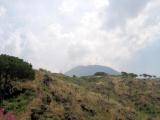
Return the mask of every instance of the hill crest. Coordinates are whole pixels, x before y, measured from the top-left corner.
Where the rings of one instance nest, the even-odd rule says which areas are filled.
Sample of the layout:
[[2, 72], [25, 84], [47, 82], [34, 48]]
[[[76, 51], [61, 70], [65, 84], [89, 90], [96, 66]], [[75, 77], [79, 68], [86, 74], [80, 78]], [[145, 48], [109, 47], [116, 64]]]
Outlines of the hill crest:
[[66, 72], [65, 71], [65, 75], [72, 76], [74, 75], [79, 76], [88, 76], [93, 75], [97, 72], [104, 72], [111, 75], [117, 75], [121, 74], [117, 71], [109, 67], [100, 65], [88, 65], [86, 66], [78, 66], [74, 68], [73, 68], [70, 70]]

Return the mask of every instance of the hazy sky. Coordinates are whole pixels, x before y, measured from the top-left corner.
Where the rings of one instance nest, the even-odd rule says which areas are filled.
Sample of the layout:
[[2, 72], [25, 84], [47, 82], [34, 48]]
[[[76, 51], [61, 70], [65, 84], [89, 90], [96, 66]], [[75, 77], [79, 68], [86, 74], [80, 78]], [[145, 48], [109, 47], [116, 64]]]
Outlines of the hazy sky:
[[109, 66], [121, 71], [125, 71], [143, 73], [160, 74], [160, 21], [160, 0], [0, 0], [0, 53], [9, 54], [23, 58], [32, 63], [36, 68], [40, 67], [59, 72], [59, 71], [63, 72], [75, 66], [80, 65], [96, 64]]

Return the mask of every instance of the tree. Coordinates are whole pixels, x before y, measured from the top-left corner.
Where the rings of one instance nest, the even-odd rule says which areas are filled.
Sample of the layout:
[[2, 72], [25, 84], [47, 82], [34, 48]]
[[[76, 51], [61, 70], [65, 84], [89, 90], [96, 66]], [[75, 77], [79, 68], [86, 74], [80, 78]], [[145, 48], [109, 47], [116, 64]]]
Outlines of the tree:
[[121, 75], [124, 77], [130, 77], [135, 78], [139, 75], [133, 73], [121, 72]]
[[104, 72], [103, 72], [97, 72], [93, 75], [98, 76], [104, 76], [108, 74]]
[[73, 75], [73, 78], [76, 78], [76, 75]]
[[128, 73], [126, 72], [121, 72], [121, 75], [125, 77], [129, 76], [128, 75]]
[[141, 75], [145, 78], [149, 76], [148, 75], [144, 73], [144, 74]]
[[139, 75], [132, 73], [127, 74], [131, 77], [135, 78]]
[[12, 92], [12, 87], [13, 89], [12, 82], [14, 81], [24, 79], [34, 79], [35, 73], [36, 72], [32, 69], [32, 65], [26, 62], [22, 59], [20, 59], [17, 57], [15, 57], [7, 55], [0, 55], [0, 97], [9, 96]]
[[157, 78], [157, 76], [155, 75], [152, 76], [153, 78]]

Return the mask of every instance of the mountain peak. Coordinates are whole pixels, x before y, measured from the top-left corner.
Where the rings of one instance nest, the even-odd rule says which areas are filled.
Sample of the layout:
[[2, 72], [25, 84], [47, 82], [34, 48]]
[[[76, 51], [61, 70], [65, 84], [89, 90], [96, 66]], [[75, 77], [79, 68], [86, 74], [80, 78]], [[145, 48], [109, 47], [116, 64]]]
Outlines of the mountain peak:
[[74, 75], [79, 76], [88, 76], [93, 75], [97, 72], [104, 72], [111, 75], [116, 75], [121, 74], [119, 72], [109, 67], [100, 65], [88, 65], [86, 66], [78, 66], [74, 68], [73, 68], [65, 73], [65, 75], [72, 76]]

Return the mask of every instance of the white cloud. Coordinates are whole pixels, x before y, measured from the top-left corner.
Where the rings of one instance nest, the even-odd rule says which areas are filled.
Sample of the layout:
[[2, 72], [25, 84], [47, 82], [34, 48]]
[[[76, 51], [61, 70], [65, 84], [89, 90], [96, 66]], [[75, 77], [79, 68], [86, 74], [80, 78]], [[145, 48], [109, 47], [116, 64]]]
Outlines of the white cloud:
[[66, 0], [68, 1], [64, 0], [62, 3], [62, 4], [59, 8], [60, 11], [64, 14], [70, 14], [74, 13], [74, 12], [78, 6], [78, 1], [70, 0]]
[[107, 0], [90, 0], [90, 2], [94, 3], [95, 7], [95, 8], [99, 9], [104, 8], [109, 5], [109, 1]]
[[[23, 8], [17, 7], [18, 5], [12, 7], [8, 6], [9, 11], [7, 11], [10, 19], [6, 19], [6, 21], [0, 21], [0, 25], [5, 24], [10, 25], [0, 28], [0, 35], [2, 36], [0, 40], [2, 44], [0, 44], [0, 53], [8, 53], [22, 57], [28, 60], [33, 63], [37, 67], [43, 67], [55, 71], [64, 71], [74, 66], [84, 64], [82, 65], [91, 64], [100, 64], [110, 66], [119, 69], [125, 68], [126, 63], [130, 61], [135, 53], [140, 50], [146, 48], [150, 44], [154, 43], [160, 31], [159, 13], [154, 9], [160, 6], [158, 0], [153, 1], [148, 4], [147, 5], [148, 1], [142, 0], [140, 3], [136, 1], [129, 2], [126, 0], [119, 0], [123, 3], [112, 1], [108, 2], [107, 0], [68, 0], [62, 0], [53, 10], [49, 0], [45, 4], [46, 7], [42, 7], [44, 2], [38, 2], [38, 6], [35, 1], [34, 3], [29, 11], [27, 9], [27, 5], [25, 9]], [[117, 26], [112, 30], [108, 29], [104, 29], [107, 20]], [[110, 16], [111, 18], [106, 17], [106, 14]], [[30, 12], [35, 10], [37, 6], [36, 12]], [[15, 10], [15, 13], [10, 12]], [[22, 10], [24, 12], [18, 12]], [[15, 22], [15, 17], [17, 18]]]
[[2, 6], [0, 6], [0, 17], [4, 16], [5, 15], [7, 11], [6, 8], [5, 8]]
[[106, 14], [106, 21], [107, 21], [106, 23], [107, 27], [112, 28], [116, 27], [120, 25], [120, 26], [124, 26], [128, 19], [128, 18], [132, 18], [135, 17], [140, 14], [143, 9], [145, 9], [146, 5], [148, 4], [150, 0], [131, 0], [133, 1], [129, 0], [109, 0], [109, 4], [110, 4], [108, 8], [105, 10], [107, 11]]

